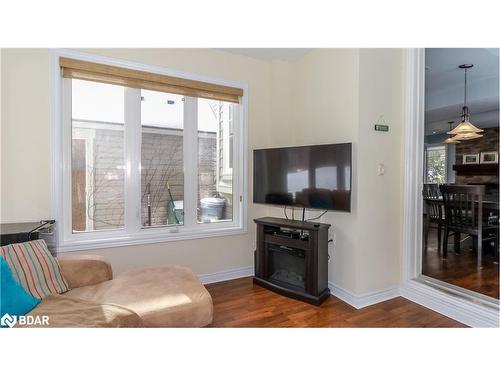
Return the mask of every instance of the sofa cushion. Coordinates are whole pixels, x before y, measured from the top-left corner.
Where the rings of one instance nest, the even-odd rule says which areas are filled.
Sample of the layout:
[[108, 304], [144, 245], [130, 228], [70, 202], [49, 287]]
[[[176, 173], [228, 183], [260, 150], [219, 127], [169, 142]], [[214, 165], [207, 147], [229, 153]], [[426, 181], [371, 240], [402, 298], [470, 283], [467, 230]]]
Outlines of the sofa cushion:
[[62, 274], [68, 283], [70, 288], [71, 289], [91, 285], [98, 284], [102, 282], [110, 280], [113, 278], [112, 265], [101, 256], [93, 254], [73, 254], [69, 255], [65, 254], [56, 258], [60, 266]]
[[110, 303], [126, 307], [136, 312], [142, 318], [144, 327], [201, 327], [212, 323], [213, 309], [211, 296], [193, 272], [187, 267], [175, 265], [144, 269], [136, 271], [130, 271], [119, 275], [112, 280], [95, 285], [78, 288], [69, 291], [65, 295], [101, 303]]
[[14, 276], [21, 284], [28, 293], [37, 298], [41, 299], [51, 294], [57, 294], [65, 292], [69, 289], [68, 285], [61, 273], [60, 267], [57, 261], [52, 255], [48, 249], [44, 240], [35, 240], [27, 242], [11, 244], [1, 247], [0, 254], [6, 261]]
[[122, 306], [118, 306], [111, 304], [101, 304], [76, 298], [67, 297], [66, 295], [51, 295], [42, 300], [40, 304], [31, 311], [27, 316], [40, 317], [48, 317], [48, 324], [32, 325], [16, 325], [15, 328], [26, 328], [30, 327], [37, 328], [111, 328], [126, 327], [133, 328], [142, 327], [142, 319], [133, 311]]
[[4, 258], [0, 256], [0, 317], [2, 317], [6, 314], [17, 316], [24, 315], [33, 309], [40, 301], [40, 300], [30, 295], [25, 290], [14, 277]]

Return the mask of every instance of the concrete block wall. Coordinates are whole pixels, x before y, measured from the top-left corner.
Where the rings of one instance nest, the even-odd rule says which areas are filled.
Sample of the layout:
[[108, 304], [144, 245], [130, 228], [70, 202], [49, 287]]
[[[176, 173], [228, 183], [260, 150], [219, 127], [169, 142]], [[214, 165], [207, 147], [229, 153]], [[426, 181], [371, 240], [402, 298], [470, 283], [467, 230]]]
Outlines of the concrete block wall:
[[150, 197], [152, 216], [151, 225], [162, 225], [167, 224], [167, 204], [170, 198], [167, 188], [167, 182], [170, 188], [170, 192], [174, 201], [183, 201], [184, 197], [183, 149], [183, 139], [181, 130], [172, 131], [167, 134], [162, 134], [158, 130], [154, 129], [143, 128], [142, 138], [141, 159], [142, 170], [141, 171], [141, 206], [142, 224], [148, 226], [147, 203], [147, 185], [150, 184]]
[[[88, 145], [92, 150], [90, 154], [93, 161], [87, 160], [87, 179], [92, 179], [92, 184], [95, 188], [90, 192], [92, 200], [88, 208], [88, 212], [94, 227], [89, 229], [97, 230], [124, 227], [124, 139], [122, 130], [77, 127], [72, 133], [87, 140]], [[167, 188], [167, 181], [174, 201], [184, 201], [183, 146], [182, 130], [168, 130], [144, 128], [142, 136], [141, 162], [142, 166], [141, 187], [141, 223], [146, 226], [149, 224], [147, 202], [147, 184], [150, 183], [151, 225], [167, 225], [167, 204], [170, 199]], [[198, 198], [211, 197], [217, 195], [217, 163], [216, 158], [217, 146], [215, 133], [207, 132], [199, 132], [199, 187]], [[230, 216], [231, 210], [229, 206], [225, 211]], [[228, 207], [232, 198], [227, 195]]]
[[[93, 168], [87, 173], [87, 177], [92, 179], [94, 188], [87, 192], [92, 198], [88, 213], [89, 217], [93, 220], [94, 230], [98, 230], [112, 228], [121, 228], [124, 224], [124, 178], [125, 174], [124, 145], [124, 133], [122, 130], [96, 129], [94, 137], [87, 141], [93, 143], [92, 148]], [[87, 163], [89, 169], [89, 163]]]

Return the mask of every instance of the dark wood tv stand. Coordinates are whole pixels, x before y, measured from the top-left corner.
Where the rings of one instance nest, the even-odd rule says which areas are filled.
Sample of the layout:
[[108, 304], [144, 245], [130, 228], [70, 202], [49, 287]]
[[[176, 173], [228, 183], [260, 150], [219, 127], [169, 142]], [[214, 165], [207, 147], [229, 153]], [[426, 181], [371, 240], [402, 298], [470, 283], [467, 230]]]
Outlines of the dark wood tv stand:
[[328, 287], [328, 232], [329, 224], [307, 222], [269, 217], [254, 219], [257, 226], [257, 244], [255, 252], [255, 270], [254, 283], [283, 295], [316, 305], [320, 305], [330, 294]]

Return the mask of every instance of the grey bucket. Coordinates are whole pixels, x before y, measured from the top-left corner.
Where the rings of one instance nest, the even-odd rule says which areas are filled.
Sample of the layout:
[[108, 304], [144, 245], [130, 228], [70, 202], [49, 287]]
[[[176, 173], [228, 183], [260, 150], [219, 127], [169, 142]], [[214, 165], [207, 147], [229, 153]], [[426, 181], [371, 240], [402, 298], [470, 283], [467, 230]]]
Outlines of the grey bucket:
[[211, 197], [203, 198], [200, 200], [201, 204], [201, 215], [202, 221], [219, 220], [223, 219], [223, 213], [225, 205], [225, 199], [221, 198]]

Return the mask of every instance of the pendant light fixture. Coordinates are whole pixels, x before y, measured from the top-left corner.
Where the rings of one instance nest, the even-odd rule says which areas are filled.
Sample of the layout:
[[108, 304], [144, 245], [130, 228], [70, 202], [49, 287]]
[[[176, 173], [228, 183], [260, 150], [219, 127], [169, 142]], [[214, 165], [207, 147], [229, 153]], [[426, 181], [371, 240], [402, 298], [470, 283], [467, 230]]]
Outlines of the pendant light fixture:
[[463, 64], [458, 67], [464, 70], [465, 81], [464, 88], [464, 105], [462, 108], [461, 122], [452, 130], [446, 133], [448, 134], [455, 135], [454, 139], [459, 140], [467, 140], [482, 137], [482, 135], [476, 134], [484, 131], [476, 127], [470, 121], [469, 109], [467, 105], [467, 70], [473, 67], [473, 64]]
[[[447, 144], [453, 144], [462, 143], [459, 140], [455, 139], [455, 136], [450, 136], [442, 143]], [[449, 130], [451, 131], [451, 127], [454, 122], [455, 121], [448, 121], [449, 126]]]
[[484, 135], [473, 132], [469, 132], [465, 133], [459, 133], [452, 138], [458, 141], [463, 141], [470, 140], [483, 137], [483, 136]]

